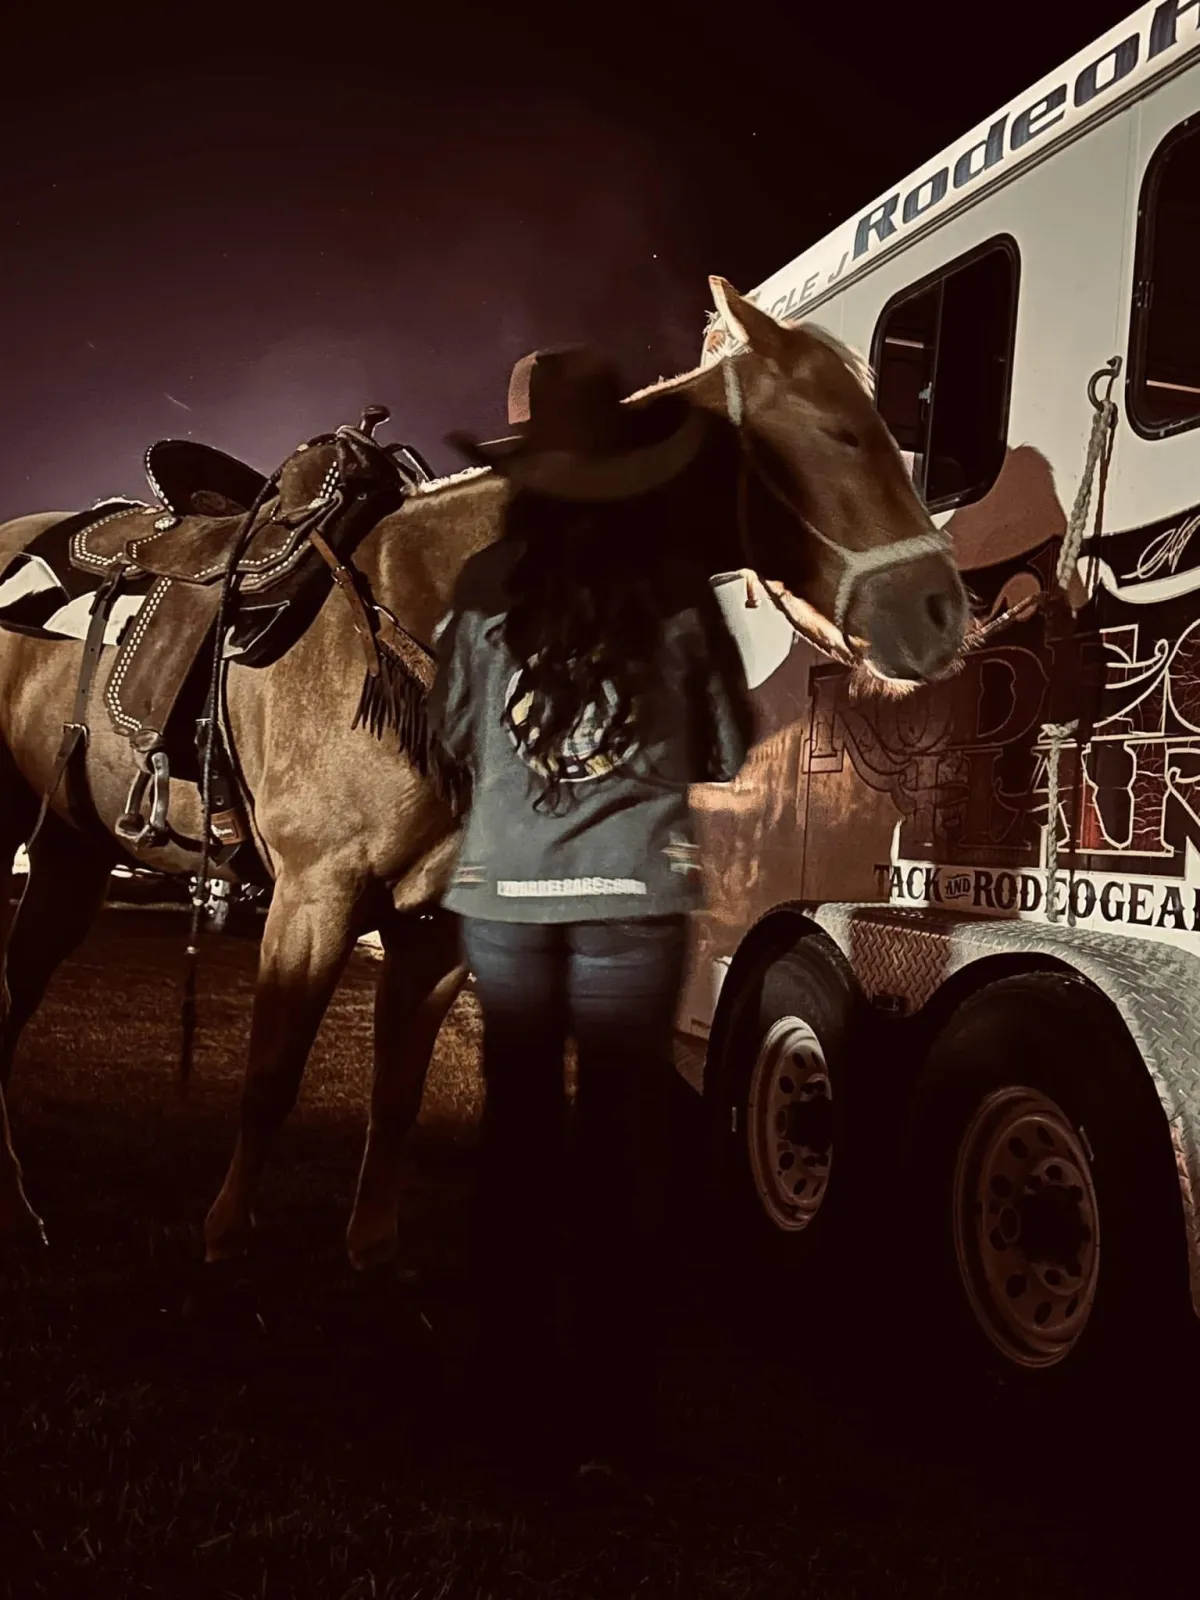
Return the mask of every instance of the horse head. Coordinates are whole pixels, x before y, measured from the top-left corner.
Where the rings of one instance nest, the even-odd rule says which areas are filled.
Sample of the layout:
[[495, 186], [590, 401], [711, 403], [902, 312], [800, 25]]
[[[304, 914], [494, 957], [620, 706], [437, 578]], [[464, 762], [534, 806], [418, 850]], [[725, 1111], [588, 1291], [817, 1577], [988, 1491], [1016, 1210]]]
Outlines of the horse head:
[[[812, 326], [779, 323], [715, 277], [710, 281], [731, 344], [717, 365], [724, 384], [708, 393], [737, 431], [742, 484], [738, 512], [740, 560], [764, 581], [812, 608], [875, 680], [912, 685], [936, 679], [952, 669], [963, 648], [969, 613], [966, 593], [945, 536], [936, 529], [915, 488], [898, 447], [874, 403], [870, 369], [830, 335]], [[701, 376], [715, 386], [714, 368]]]

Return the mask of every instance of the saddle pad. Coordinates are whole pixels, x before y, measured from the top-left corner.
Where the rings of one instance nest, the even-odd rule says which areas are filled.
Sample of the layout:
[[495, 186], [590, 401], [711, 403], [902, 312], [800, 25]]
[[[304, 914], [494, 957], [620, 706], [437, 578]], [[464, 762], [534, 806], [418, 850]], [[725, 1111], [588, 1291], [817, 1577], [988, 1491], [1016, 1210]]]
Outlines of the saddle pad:
[[[92, 508], [89, 512], [66, 517], [37, 536], [24, 550], [15, 554], [0, 573], [0, 626], [38, 638], [86, 640], [94, 596], [100, 586], [98, 575], [80, 570], [72, 562], [69, 548], [82, 520], [106, 515], [105, 508]], [[113, 605], [104, 638], [105, 645], [118, 645], [144, 602], [152, 580], [149, 575], [130, 575]]]

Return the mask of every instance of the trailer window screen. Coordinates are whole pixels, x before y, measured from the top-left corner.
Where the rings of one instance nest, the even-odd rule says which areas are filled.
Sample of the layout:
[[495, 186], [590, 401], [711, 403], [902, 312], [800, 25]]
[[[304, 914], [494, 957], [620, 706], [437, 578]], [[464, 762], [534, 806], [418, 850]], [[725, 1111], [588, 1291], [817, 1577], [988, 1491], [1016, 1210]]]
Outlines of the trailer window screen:
[[1193, 118], [1169, 135], [1153, 157], [1144, 180], [1139, 217], [1139, 238], [1135, 280], [1129, 408], [1133, 424], [1144, 434], [1157, 437], [1200, 424], [1200, 279], [1196, 270], [1200, 255], [1200, 122]]
[[878, 408], [912, 467], [915, 484], [932, 510], [945, 509], [981, 498], [994, 483], [1005, 455], [1017, 297], [1018, 261], [1015, 244], [1006, 239], [994, 243], [894, 299], [882, 312], [873, 343]]

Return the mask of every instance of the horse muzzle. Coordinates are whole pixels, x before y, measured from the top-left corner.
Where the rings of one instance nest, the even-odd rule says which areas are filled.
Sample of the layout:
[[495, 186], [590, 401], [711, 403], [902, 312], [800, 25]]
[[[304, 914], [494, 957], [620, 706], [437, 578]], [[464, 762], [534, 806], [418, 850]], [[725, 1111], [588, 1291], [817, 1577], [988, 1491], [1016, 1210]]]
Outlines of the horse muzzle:
[[931, 555], [903, 566], [864, 576], [846, 616], [846, 632], [864, 642], [863, 662], [880, 677], [915, 684], [929, 682], [944, 676], [961, 654], [970, 617], [965, 588], [955, 566], [945, 555]]

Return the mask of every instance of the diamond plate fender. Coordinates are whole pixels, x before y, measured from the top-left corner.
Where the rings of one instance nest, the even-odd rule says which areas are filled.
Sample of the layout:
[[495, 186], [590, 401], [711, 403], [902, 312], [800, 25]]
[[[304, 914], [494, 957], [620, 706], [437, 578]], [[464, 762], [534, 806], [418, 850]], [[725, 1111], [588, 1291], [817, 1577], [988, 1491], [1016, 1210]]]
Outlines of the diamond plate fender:
[[807, 913], [841, 948], [867, 993], [884, 993], [903, 998], [914, 1011], [926, 1003], [950, 976], [991, 955], [1046, 956], [1076, 970], [1110, 998], [1120, 1012], [1152, 1078], [1170, 1126], [1187, 1233], [1192, 1306], [1200, 1317], [1200, 1113], [1200, 958], [1175, 946], [1069, 927], [958, 917], [934, 910], [894, 909], [873, 904], [825, 904]]

